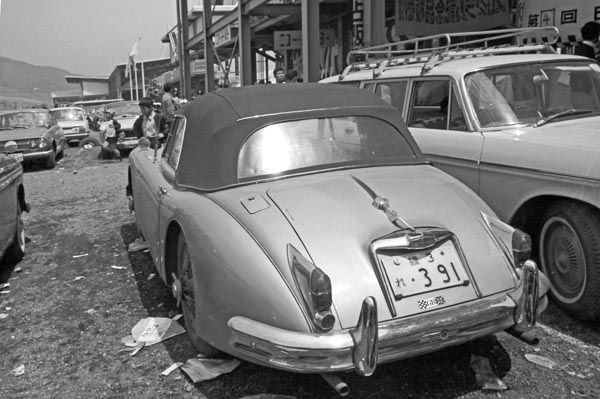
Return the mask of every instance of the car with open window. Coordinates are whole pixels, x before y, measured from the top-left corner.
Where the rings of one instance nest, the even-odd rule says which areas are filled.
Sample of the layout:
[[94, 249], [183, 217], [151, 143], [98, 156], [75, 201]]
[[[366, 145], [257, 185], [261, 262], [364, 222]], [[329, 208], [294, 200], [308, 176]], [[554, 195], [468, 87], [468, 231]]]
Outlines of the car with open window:
[[54, 168], [58, 159], [63, 156], [66, 145], [66, 139], [62, 129], [47, 109], [20, 109], [14, 110], [0, 111], [0, 152], [23, 163], [40, 163], [49, 168]]
[[128, 191], [137, 226], [149, 246], [154, 265], [183, 311], [186, 329], [196, 347], [206, 354], [219, 350], [262, 365], [298, 372], [321, 374], [351, 369], [366, 377], [372, 374], [377, 364], [422, 354], [505, 330], [525, 339], [545, 305], [547, 285], [534, 262], [529, 259], [529, 236], [499, 220], [491, 209], [462, 183], [427, 163], [396, 109], [367, 92], [356, 88], [316, 84], [260, 85], [220, 90], [203, 95], [179, 110], [164, 146], [157, 150], [149, 148], [145, 137], [129, 156]]
[[504, 221], [529, 233], [533, 238], [533, 248], [541, 268], [551, 281], [551, 295], [557, 303], [580, 319], [591, 320], [600, 318], [600, 161], [600, 65], [594, 60], [577, 56], [557, 54], [552, 45], [557, 41], [558, 29], [551, 27], [468, 33], [444, 34], [358, 50], [349, 54], [345, 72], [322, 82], [355, 85], [372, 92], [397, 109], [406, 121], [416, 141], [428, 159], [436, 166], [459, 179], [479, 195]]

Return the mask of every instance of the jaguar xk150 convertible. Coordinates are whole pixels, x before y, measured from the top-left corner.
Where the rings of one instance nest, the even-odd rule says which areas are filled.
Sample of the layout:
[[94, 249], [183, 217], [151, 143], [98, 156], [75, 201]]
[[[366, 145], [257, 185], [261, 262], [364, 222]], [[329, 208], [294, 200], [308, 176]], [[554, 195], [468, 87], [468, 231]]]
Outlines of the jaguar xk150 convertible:
[[291, 84], [224, 89], [204, 95], [180, 109], [162, 150], [139, 147], [131, 153], [128, 190], [138, 227], [146, 240], [158, 272], [182, 307], [186, 328], [195, 346], [205, 353], [219, 350], [258, 364], [296, 372], [327, 373], [353, 369], [365, 377], [372, 374], [377, 364], [430, 352], [505, 330], [525, 339], [546, 301], [547, 282], [529, 257], [530, 239], [526, 234], [498, 220], [491, 209], [466, 186], [427, 163], [397, 111], [373, 95], [359, 89], [337, 85]]

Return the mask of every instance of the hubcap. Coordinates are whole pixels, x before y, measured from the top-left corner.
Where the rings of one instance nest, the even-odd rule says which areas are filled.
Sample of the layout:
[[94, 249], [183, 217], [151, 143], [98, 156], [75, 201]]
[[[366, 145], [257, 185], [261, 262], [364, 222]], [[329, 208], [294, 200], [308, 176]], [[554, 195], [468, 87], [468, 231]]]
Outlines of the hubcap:
[[573, 303], [581, 299], [586, 283], [586, 272], [587, 268], [583, 246], [579, 237], [573, 227], [563, 217], [552, 217], [545, 222], [540, 237], [540, 251], [542, 268], [551, 281], [551, 292], [563, 303]]

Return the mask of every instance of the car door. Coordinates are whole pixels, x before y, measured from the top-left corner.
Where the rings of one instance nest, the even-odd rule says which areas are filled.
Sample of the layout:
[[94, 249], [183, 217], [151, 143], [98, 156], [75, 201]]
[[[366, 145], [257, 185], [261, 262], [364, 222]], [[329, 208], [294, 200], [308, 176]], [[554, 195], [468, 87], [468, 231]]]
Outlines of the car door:
[[0, 256], [14, 234], [16, 217], [17, 201], [14, 178], [17, 169], [14, 166], [14, 162], [9, 158], [0, 154]]
[[479, 164], [484, 141], [484, 136], [470, 127], [464, 111], [465, 107], [455, 82], [451, 78], [438, 77], [414, 79], [409, 85], [410, 89], [404, 115], [408, 126], [416, 141], [428, 160], [435, 166], [457, 178], [477, 193], [479, 189]]

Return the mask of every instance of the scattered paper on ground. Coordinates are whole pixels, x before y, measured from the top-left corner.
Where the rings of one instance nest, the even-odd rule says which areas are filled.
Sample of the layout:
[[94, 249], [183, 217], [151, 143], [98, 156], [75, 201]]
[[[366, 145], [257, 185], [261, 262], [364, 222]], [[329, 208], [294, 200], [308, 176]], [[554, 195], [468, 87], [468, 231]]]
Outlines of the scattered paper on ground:
[[122, 343], [129, 347], [135, 347], [138, 345], [135, 341], [131, 335], [124, 337], [121, 340]]
[[140, 238], [138, 237], [135, 241], [131, 242], [128, 246], [128, 250], [129, 252], [133, 252], [148, 248], [148, 246], [146, 242]]
[[8, 317], [10, 315], [6, 313], [0, 313], [0, 319], [3, 319]]
[[10, 287], [10, 283], [2, 283], [4, 284], [0, 284], [0, 289], [2, 289]]
[[86, 311], [84, 312], [90, 315], [94, 315], [98, 313], [97, 312], [96, 310], [92, 308], [93, 309], [89, 309]]
[[156, 274], [155, 273], [151, 273], [147, 278], [148, 281], [153, 279], [154, 278]]
[[132, 337], [137, 342], [143, 342], [148, 346], [153, 345], [167, 339], [185, 332], [185, 329], [178, 323], [169, 318], [157, 317], [151, 317], [140, 320], [132, 329]]
[[71, 257], [76, 258], [88, 256], [88, 253], [83, 253], [85, 254], [74, 255]]
[[18, 273], [22, 271], [22, 268], [20, 267], [16, 267], [14, 270], [14, 272]]
[[198, 358], [191, 358], [180, 368], [187, 374], [194, 384], [201, 381], [211, 380], [223, 374], [231, 372], [240, 365], [240, 361], [236, 359], [220, 359]]
[[488, 358], [472, 354], [470, 365], [475, 373], [477, 384], [484, 390], [502, 391], [508, 389], [507, 385], [500, 379], [495, 374], [492, 369]]
[[124, 266], [111, 265], [110, 267], [114, 269], [121, 270], [126, 269], [126, 267]]
[[0, 295], [9, 294], [10, 292], [10, 290], [2, 290], [1, 292], [0, 290]]
[[20, 365], [11, 371], [11, 374], [14, 376], [19, 376], [25, 373], [25, 370], [24, 365]]
[[178, 314], [172, 317], [173, 322], [174, 321], [176, 321], [179, 320], [182, 316], [183, 318], [183, 314]]
[[83, 279], [86, 277], [84, 276], [77, 276], [74, 280], [74, 281], [78, 281]]
[[162, 372], [161, 375], [166, 376], [167, 376], [173, 371], [182, 366], [184, 364], [181, 362], [178, 362], [174, 363]]
[[558, 368], [558, 364], [554, 361], [548, 358], [539, 355], [531, 354], [524, 354], [525, 358], [529, 361], [533, 363], [553, 370]]

